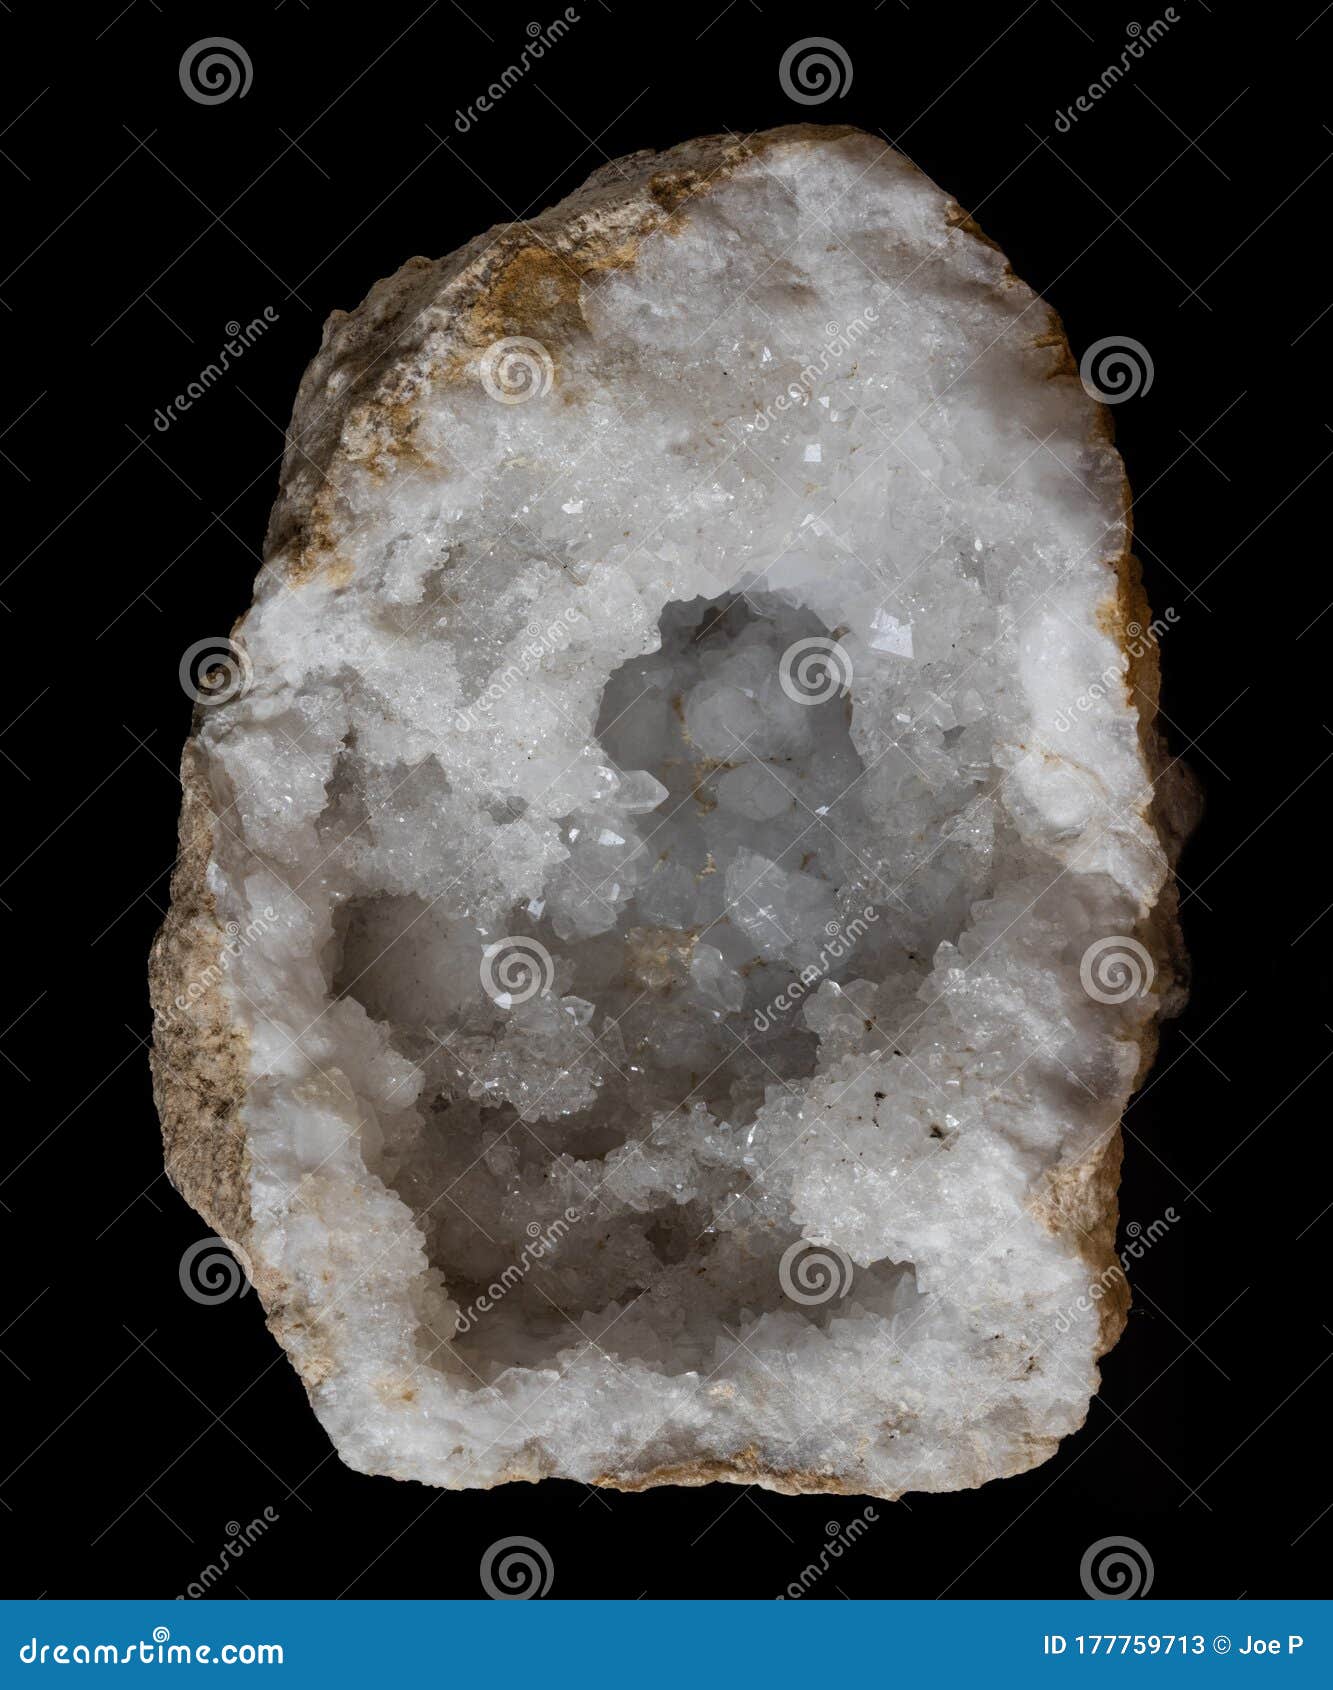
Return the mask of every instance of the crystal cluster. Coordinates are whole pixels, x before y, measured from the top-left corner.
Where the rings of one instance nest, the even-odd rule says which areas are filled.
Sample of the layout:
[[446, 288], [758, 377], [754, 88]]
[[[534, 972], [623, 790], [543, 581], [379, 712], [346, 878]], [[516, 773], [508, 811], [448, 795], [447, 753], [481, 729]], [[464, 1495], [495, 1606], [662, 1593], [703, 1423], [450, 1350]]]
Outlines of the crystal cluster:
[[[159, 1004], [227, 926], [277, 912], [214, 983], [197, 1032], [159, 1031], [159, 1086], [175, 1177], [238, 1246], [342, 1456], [356, 1467], [455, 1487], [552, 1474], [623, 1486], [717, 1478], [885, 1495], [969, 1485], [1031, 1465], [1081, 1422], [1125, 1300], [1084, 1295], [1112, 1258], [1119, 1117], [1170, 994], [1169, 871], [1153, 815], [1152, 674], [1132, 672], [1119, 632], [1132, 598], [1121, 467], [1044, 308], [909, 162], [867, 135], [807, 128], [624, 160], [530, 227], [498, 232], [439, 264], [416, 260], [330, 327], [302, 386], [264, 573], [241, 633], [249, 686], [200, 718], [187, 759], [187, 852], [154, 970]], [[1135, 993], [1089, 990], [1084, 957], [1111, 936], [1148, 964]]]

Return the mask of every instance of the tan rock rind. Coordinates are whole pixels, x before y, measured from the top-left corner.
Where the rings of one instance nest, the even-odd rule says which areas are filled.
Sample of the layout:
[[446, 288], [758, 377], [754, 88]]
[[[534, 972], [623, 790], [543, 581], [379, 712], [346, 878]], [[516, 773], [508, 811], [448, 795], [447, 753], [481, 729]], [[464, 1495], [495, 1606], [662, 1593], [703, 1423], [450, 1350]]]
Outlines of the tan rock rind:
[[250, 1231], [249, 1158], [241, 1111], [248, 1084], [249, 1038], [234, 1018], [224, 993], [226, 937], [206, 880], [219, 816], [197, 743], [192, 737], [184, 749], [181, 771], [182, 800], [177, 861], [172, 877], [170, 909], [149, 954], [150, 1000], [154, 1015], [154, 1039], [151, 1057], [155, 1101], [162, 1124], [167, 1172], [173, 1184], [221, 1236], [244, 1247]]

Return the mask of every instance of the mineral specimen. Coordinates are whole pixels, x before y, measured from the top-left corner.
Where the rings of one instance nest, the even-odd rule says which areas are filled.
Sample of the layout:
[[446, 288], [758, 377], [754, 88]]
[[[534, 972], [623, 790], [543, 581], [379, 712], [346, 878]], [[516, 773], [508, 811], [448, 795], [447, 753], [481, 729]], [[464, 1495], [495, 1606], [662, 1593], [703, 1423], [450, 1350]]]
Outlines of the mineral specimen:
[[351, 314], [335, 313], [300, 390], [254, 605], [198, 681], [172, 908], [153, 955], [157, 1091], [172, 1179], [243, 1260], [340, 1456], [357, 1469], [459, 1488], [553, 1475], [624, 1488], [721, 1480], [881, 1496], [972, 1486], [1037, 1464], [1081, 1423], [1129, 1299], [1114, 1253], [1120, 1116], [1178, 988], [1170, 858], [1181, 818], [1155, 735], [1156, 649], [1131, 558], [1124, 472], [1053, 317], [956, 206], [904, 158], [864, 132], [804, 126], [624, 158], [536, 221], [493, 231], [446, 260], [412, 259]]

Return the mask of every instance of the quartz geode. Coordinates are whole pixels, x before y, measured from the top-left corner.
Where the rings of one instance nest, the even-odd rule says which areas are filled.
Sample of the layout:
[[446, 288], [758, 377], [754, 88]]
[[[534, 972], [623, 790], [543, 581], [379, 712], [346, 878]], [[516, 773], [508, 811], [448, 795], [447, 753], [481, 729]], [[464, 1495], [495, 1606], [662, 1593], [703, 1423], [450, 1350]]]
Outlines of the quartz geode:
[[807, 126], [625, 158], [536, 221], [493, 231], [446, 260], [414, 259], [330, 324], [300, 389], [255, 602], [199, 689], [171, 911], [154, 950], [155, 1078], [172, 1180], [241, 1256], [338, 1452], [354, 1468], [454, 1487], [558, 1475], [627, 1489], [716, 1479], [883, 1496], [970, 1486], [1035, 1465], [1081, 1423], [1129, 1298], [1114, 1252], [1120, 1114], [1178, 989], [1170, 860], [1177, 831], [1155, 736], [1156, 652], [1131, 561], [1123, 468], [1053, 317], [963, 213], [906, 160], [867, 133]]

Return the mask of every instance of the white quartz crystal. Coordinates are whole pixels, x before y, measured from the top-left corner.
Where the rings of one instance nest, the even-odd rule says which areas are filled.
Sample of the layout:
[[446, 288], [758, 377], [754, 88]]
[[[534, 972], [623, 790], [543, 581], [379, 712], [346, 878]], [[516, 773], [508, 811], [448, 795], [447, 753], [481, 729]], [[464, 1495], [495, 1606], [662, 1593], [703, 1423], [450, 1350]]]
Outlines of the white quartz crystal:
[[[868, 134], [806, 128], [623, 160], [535, 224], [494, 232], [449, 260], [411, 264], [330, 326], [301, 391], [256, 601], [238, 630], [249, 686], [198, 717], [186, 778], [206, 817], [155, 967], [161, 1092], [174, 1176], [239, 1247], [340, 1455], [355, 1468], [457, 1488], [549, 1474], [626, 1487], [716, 1478], [884, 1495], [967, 1486], [1033, 1465], [1081, 1423], [1126, 1300], [1112, 1266], [1119, 1119], [1169, 988], [1160, 919], [1170, 875], [1153, 821], [1152, 702], [1121, 644], [1130, 574], [1123, 471], [1047, 310], [914, 166]], [[211, 990], [207, 1076], [190, 1015], [163, 1017], [214, 934], [241, 933]], [[1115, 935], [1147, 959], [1141, 993], [1089, 990], [1084, 954]]]

